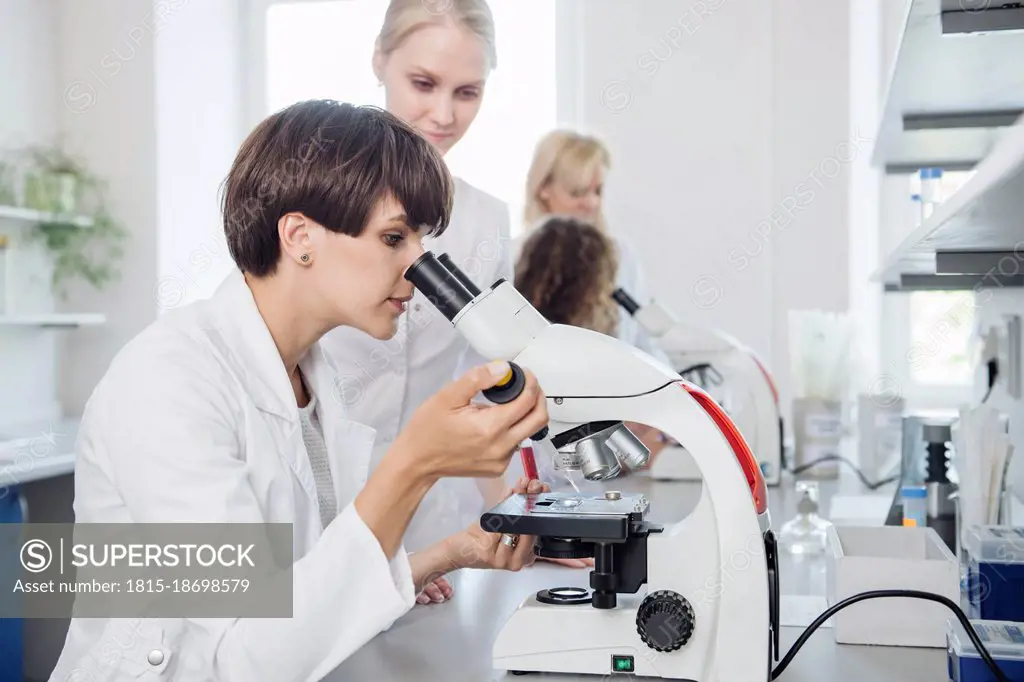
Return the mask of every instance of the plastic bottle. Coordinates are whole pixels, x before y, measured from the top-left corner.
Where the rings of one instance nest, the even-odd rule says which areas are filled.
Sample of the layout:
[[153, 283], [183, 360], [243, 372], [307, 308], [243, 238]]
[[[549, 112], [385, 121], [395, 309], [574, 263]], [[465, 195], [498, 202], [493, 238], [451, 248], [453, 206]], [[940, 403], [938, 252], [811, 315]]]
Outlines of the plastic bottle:
[[909, 527], [923, 527], [927, 525], [927, 488], [922, 485], [909, 485], [901, 487], [900, 493], [903, 511], [903, 518], [902, 525]]
[[795, 486], [798, 497], [797, 506], [797, 515], [782, 526], [779, 536], [780, 544], [792, 554], [816, 554], [824, 552], [827, 545], [827, 529], [832, 524], [819, 516], [818, 489], [817, 483], [812, 481], [798, 481]]

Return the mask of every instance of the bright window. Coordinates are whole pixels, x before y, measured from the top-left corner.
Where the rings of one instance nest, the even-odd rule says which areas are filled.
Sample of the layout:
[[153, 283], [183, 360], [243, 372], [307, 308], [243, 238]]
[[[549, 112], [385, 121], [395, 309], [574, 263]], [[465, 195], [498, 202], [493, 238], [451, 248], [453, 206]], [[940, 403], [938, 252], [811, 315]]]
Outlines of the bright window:
[[[908, 372], [912, 381], [922, 387], [957, 386], [970, 386], [973, 382], [975, 369], [971, 355], [971, 346], [974, 329], [974, 303], [972, 291], [923, 291], [909, 294], [909, 347], [906, 359]], [[937, 199], [940, 203], [954, 194], [973, 176], [973, 171], [951, 172], [943, 172]], [[910, 196], [920, 195], [921, 183], [919, 175], [915, 174], [909, 178]], [[923, 211], [919, 219], [926, 218]]]
[[[535, 142], [556, 124], [555, 2], [527, 2], [523, 0], [489, 0], [496, 22], [498, 66], [489, 79], [482, 108], [465, 138], [445, 157], [453, 174], [509, 203], [513, 236], [521, 229], [524, 185]], [[331, 98], [358, 104], [384, 105], [383, 91], [378, 86], [371, 67], [372, 51], [387, 3], [383, 0], [344, 0], [313, 2], [262, 2], [265, 46], [264, 98], [262, 116], [302, 99]]]
[[919, 385], [930, 386], [968, 385], [972, 383], [974, 368], [970, 353], [971, 339], [974, 326], [973, 305], [973, 291], [952, 291], [948, 292], [913, 292], [910, 296], [910, 330], [911, 346], [907, 358], [909, 373], [912, 380]]

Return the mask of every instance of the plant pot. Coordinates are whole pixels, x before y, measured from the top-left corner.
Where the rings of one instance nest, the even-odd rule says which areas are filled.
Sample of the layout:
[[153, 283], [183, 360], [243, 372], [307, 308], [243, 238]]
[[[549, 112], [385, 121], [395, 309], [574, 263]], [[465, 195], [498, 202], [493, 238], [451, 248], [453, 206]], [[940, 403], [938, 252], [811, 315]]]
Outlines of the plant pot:
[[55, 185], [55, 203], [57, 212], [72, 214], [77, 209], [78, 191], [78, 177], [71, 173], [54, 173], [53, 178]]
[[44, 174], [30, 172], [25, 175], [23, 189], [23, 205], [27, 208], [45, 211], [51, 210], [52, 206], [51, 194]]
[[25, 178], [25, 194], [24, 203], [26, 207], [38, 210], [66, 214], [73, 213], [77, 206], [78, 192], [79, 188], [78, 179], [74, 174], [61, 172], [53, 173], [28, 173]]
[[0, 162], [0, 205], [16, 205], [17, 201], [17, 197], [16, 176], [14, 172], [14, 168], [8, 164]]

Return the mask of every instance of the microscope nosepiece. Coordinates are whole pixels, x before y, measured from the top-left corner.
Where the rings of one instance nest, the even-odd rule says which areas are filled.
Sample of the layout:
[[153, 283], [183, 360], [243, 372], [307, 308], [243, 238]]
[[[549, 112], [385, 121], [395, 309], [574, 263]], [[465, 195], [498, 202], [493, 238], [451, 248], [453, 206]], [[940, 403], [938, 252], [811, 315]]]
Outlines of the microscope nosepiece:
[[602, 438], [587, 438], [577, 442], [575, 450], [580, 462], [580, 468], [585, 478], [591, 481], [599, 481], [614, 478], [620, 474], [621, 468], [618, 460], [615, 456], [606, 446]]
[[473, 300], [474, 295], [453, 271], [448, 269], [433, 253], [427, 251], [407, 269], [405, 276], [449, 321], [453, 321], [460, 311]]
[[649, 449], [623, 424], [618, 424], [604, 441], [607, 447], [628, 470], [635, 471], [641, 469], [647, 465], [650, 455]]

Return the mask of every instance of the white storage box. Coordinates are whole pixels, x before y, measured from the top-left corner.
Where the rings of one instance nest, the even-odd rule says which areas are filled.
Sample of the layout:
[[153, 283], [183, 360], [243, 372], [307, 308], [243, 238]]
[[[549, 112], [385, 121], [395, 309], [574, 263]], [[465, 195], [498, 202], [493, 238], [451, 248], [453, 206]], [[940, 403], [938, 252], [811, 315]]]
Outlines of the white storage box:
[[[832, 526], [828, 529], [827, 595], [829, 606], [862, 592], [878, 590], [905, 589], [924, 591], [942, 595], [960, 605], [959, 564], [934, 529], [923, 527], [882, 526]], [[846, 607], [832, 617], [836, 643], [946, 648], [947, 621], [954, 614], [941, 604], [916, 598], [872, 598]]]

